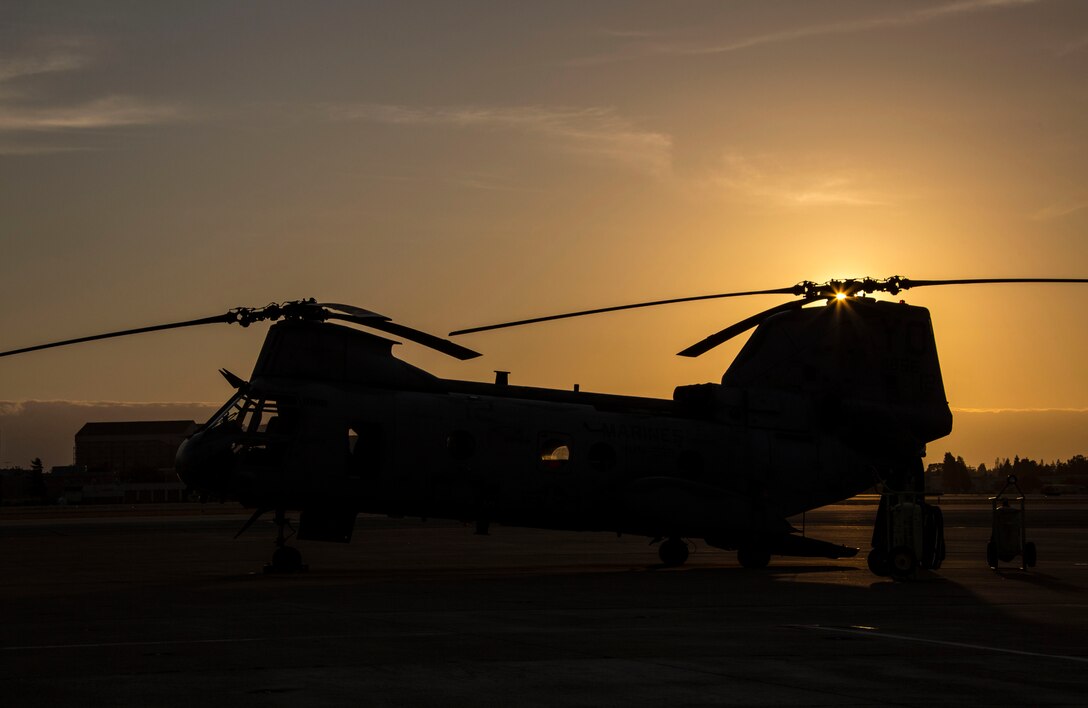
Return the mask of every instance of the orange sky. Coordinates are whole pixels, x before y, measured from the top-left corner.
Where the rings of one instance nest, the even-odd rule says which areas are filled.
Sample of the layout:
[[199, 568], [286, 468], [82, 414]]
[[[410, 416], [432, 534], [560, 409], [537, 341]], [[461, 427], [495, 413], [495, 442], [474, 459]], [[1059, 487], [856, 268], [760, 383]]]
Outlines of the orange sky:
[[[6, 3], [0, 11], [0, 349], [306, 297], [353, 303], [434, 332], [558, 311], [841, 277], [1086, 277], [1088, 267], [1088, 4], [1072, 0], [948, 0], [932, 2], [618, 3], [265, 3], [241, 8], [194, 2], [168, 11], [156, 4]], [[1081, 286], [980, 286], [911, 291], [907, 300], [932, 309], [949, 400], [955, 409], [1088, 409], [1088, 291]], [[464, 364], [406, 345], [398, 353], [444, 377], [488, 380], [493, 369], [512, 370], [515, 383], [666, 397], [676, 384], [719, 380], [740, 340], [692, 362], [674, 352], [778, 300], [763, 297], [668, 307], [465, 337], [485, 357]], [[227, 397], [219, 366], [247, 376], [264, 331], [220, 326], [86, 345], [0, 361], [0, 400], [216, 401]]]

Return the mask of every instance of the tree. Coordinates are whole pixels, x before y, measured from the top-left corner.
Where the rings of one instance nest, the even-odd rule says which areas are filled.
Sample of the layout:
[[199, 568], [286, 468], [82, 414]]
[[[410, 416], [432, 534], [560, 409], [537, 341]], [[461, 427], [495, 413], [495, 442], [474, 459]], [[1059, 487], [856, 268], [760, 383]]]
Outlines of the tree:
[[968, 468], [962, 457], [954, 457], [951, 452], [946, 452], [942, 464], [942, 481], [946, 492], [970, 492], [973, 487]]

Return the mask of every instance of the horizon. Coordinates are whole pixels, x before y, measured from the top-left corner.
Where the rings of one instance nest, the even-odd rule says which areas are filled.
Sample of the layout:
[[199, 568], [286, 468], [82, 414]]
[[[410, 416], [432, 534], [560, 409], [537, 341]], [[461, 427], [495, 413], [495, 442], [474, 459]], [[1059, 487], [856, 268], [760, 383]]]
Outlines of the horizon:
[[[202, 424], [223, 402], [150, 403], [144, 402], [0, 401], [0, 467], [29, 467], [34, 456], [41, 458], [46, 469], [71, 464], [75, 433], [87, 422], [115, 422], [145, 420], [192, 420]], [[996, 459], [1020, 457], [1047, 463], [1067, 460], [1077, 455], [1088, 455], [1088, 410], [1034, 410], [966, 411], [953, 408], [954, 425], [952, 434], [929, 444], [924, 461], [926, 465], [942, 459], [945, 452], [961, 457], [973, 468], [983, 464], [990, 468]], [[96, 414], [93, 418], [85, 415], [92, 411]]]

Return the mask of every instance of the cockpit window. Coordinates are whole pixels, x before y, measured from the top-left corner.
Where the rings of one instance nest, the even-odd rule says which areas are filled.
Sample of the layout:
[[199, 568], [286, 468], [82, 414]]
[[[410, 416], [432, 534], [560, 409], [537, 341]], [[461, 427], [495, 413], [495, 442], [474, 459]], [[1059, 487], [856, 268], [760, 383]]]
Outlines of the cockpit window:
[[236, 420], [239, 414], [242, 403], [245, 399], [242, 394], [237, 394], [225, 404], [205, 423], [204, 428], [209, 429], [222, 425], [226, 422]]
[[251, 398], [243, 394], [239, 394], [225, 405], [207, 424], [208, 428], [230, 425], [248, 434], [284, 432], [275, 430], [283, 425], [277, 425], [283, 422], [279, 417], [280, 407], [276, 400]]

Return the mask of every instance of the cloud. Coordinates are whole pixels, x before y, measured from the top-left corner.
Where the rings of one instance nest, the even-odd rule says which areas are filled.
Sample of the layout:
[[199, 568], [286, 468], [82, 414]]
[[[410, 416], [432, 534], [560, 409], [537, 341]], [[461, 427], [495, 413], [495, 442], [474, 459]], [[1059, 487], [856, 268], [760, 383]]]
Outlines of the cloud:
[[[501, 107], [414, 107], [380, 104], [326, 106], [329, 118], [340, 121], [368, 121], [408, 127], [446, 127], [469, 130], [519, 131], [555, 141], [566, 151], [587, 154], [666, 180], [673, 181], [690, 190], [720, 195], [724, 192], [756, 201], [768, 201], [778, 206], [808, 207], [829, 205], [850, 206], [886, 206], [892, 203], [889, 197], [864, 188], [865, 175], [857, 170], [827, 167], [824, 160], [813, 158], [784, 164], [769, 156], [754, 157], [729, 154], [724, 156], [720, 168], [705, 176], [694, 178], [679, 177], [673, 172], [672, 137], [665, 133], [641, 129], [609, 108]], [[501, 179], [494, 176], [467, 172], [454, 181], [466, 187], [495, 190], [504, 188]]]
[[754, 201], [770, 202], [779, 206], [805, 207], [816, 206], [889, 206], [893, 202], [887, 197], [858, 186], [864, 177], [854, 170], [826, 167], [823, 160], [812, 158], [788, 165], [768, 156], [750, 157], [728, 152], [723, 158], [721, 168], [706, 179], [706, 187], [713, 191], [724, 192]]
[[78, 105], [51, 107], [17, 107], [0, 105], [0, 131], [29, 131], [91, 129], [138, 125], [144, 125], [178, 121], [186, 117], [186, 113], [176, 106], [151, 102], [128, 96], [115, 95], [92, 100]]
[[1084, 414], [1088, 413], [1088, 408], [981, 408], [957, 407], [951, 407], [953, 413], [1005, 414], [1013, 413], [1034, 414], [1059, 413], [1066, 414]]
[[86, 42], [72, 39], [42, 41], [18, 55], [0, 56], [0, 83], [14, 81], [21, 78], [43, 74], [71, 71], [83, 68], [91, 61]]
[[26, 401], [0, 401], [0, 416], [15, 415], [21, 414], [25, 409], [26, 405]]
[[329, 118], [339, 121], [368, 121], [404, 126], [439, 126], [465, 129], [515, 131], [537, 135], [556, 141], [566, 150], [600, 157], [612, 162], [622, 163], [634, 169], [658, 176], [664, 176], [670, 173], [672, 141], [670, 135], [640, 129], [608, 108], [562, 108], [538, 106], [488, 107], [473, 106], [425, 107], [379, 104], [328, 105]]
[[0, 156], [22, 156], [45, 155], [94, 149], [55, 141], [43, 142], [35, 136], [45, 133], [56, 135], [76, 131], [169, 123], [191, 118], [191, 112], [176, 105], [119, 94], [107, 94], [77, 104], [49, 96], [48, 83], [34, 82], [33, 78], [48, 74], [83, 71], [91, 66], [94, 42], [86, 39], [62, 38], [37, 38], [25, 42], [19, 47], [0, 56], [0, 134], [7, 134], [0, 144]]
[[1080, 201], [1080, 202], [1050, 205], [1034, 213], [1031, 218], [1037, 221], [1044, 221], [1061, 218], [1083, 210], [1088, 209], [1088, 201]]
[[632, 59], [649, 54], [691, 56], [714, 55], [739, 51], [759, 46], [784, 43], [814, 37], [853, 34], [897, 27], [915, 26], [961, 15], [1035, 4], [1042, 0], [963, 0], [936, 6], [921, 8], [894, 14], [856, 19], [849, 19], [739, 37], [727, 41], [687, 40], [666, 41], [659, 39], [650, 39], [653, 35], [640, 36], [635, 30], [619, 33], [609, 30], [608, 36], [646, 40], [630, 46], [626, 50], [577, 59], [568, 63], [575, 65], [591, 65]]

